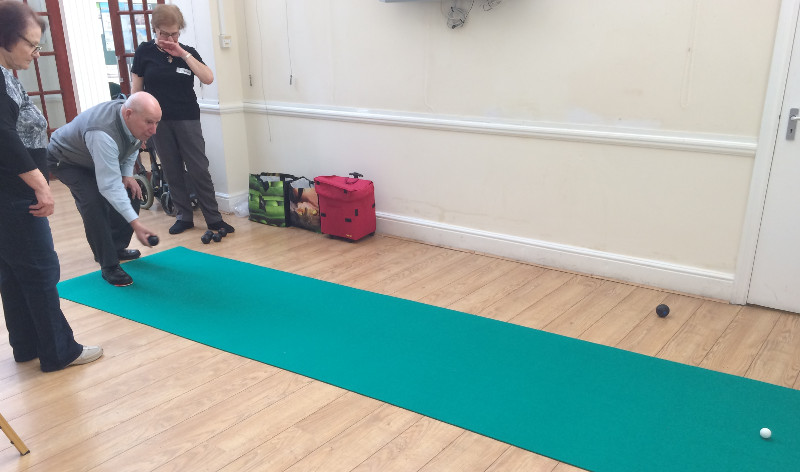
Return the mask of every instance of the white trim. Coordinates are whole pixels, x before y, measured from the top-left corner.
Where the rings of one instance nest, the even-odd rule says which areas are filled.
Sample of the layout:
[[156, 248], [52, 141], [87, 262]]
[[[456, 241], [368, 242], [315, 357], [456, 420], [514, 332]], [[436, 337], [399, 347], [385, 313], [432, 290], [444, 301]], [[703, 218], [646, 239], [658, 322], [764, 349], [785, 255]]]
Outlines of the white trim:
[[230, 105], [220, 105], [217, 100], [198, 100], [201, 113], [217, 115], [243, 113], [245, 110], [241, 103]]
[[766, 93], [758, 146], [756, 151], [747, 206], [737, 260], [732, 294], [730, 299], [731, 303], [746, 304], [754, 264], [759, 231], [766, 197], [769, 175], [777, 140], [780, 130], [778, 129], [785, 91], [794, 39], [800, 10], [800, 0], [782, 0], [777, 28], [768, 85]]
[[631, 146], [753, 157], [756, 150], [756, 140], [749, 137], [682, 132], [673, 132], [649, 129], [616, 128], [537, 122], [519, 122], [504, 120], [489, 120], [445, 115], [420, 114], [338, 107], [282, 103], [245, 101], [242, 105], [246, 113], [361, 123], [460, 132], [478, 133], [514, 137], [521, 137], [614, 145]]
[[757, 148], [755, 140], [748, 137], [627, 128], [611, 129], [603, 127], [531, 122], [489, 121], [442, 115], [429, 115], [349, 108], [278, 103], [250, 102], [223, 105], [211, 100], [199, 100], [201, 113], [218, 114], [246, 113], [371, 124], [484, 134], [612, 145], [630, 146], [753, 157]]
[[733, 274], [719, 272], [599, 251], [456, 226], [386, 213], [378, 212], [378, 232], [421, 241], [439, 246], [471, 250], [553, 268], [567, 270], [708, 297], [726, 300], [730, 298], [733, 284]]

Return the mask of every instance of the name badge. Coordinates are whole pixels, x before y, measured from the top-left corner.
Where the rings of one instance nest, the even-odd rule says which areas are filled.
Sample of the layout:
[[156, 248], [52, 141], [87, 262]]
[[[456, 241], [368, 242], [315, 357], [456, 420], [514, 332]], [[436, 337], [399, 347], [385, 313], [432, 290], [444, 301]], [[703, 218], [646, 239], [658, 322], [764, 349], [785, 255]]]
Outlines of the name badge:
[[176, 68], [176, 72], [180, 73], [181, 74], [190, 75], [192, 74], [191, 70], [185, 68], [181, 68], [180, 67]]

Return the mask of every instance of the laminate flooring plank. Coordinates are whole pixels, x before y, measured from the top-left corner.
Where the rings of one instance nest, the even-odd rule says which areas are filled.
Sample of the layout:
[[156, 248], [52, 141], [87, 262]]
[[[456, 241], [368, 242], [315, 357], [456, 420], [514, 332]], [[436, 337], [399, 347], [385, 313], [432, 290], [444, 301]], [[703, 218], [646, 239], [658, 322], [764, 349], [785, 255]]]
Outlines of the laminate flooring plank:
[[536, 329], [542, 329], [590, 294], [602, 284], [601, 280], [585, 276], [573, 275], [569, 280], [509, 320], [512, 323]]
[[[340, 416], [352, 418], [360, 405], [364, 409], [365, 403], [358, 395], [322, 382], [312, 382], [308, 386], [260, 411], [179, 455], [153, 470], [160, 472], [215, 471], [223, 469], [227, 466], [236, 470], [244, 470], [254, 466], [261, 470], [282, 470], [287, 466], [277, 467], [279, 456], [290, 457], [289, 464], [299, 459], [296, 455], [303, 447], [294, 440], [283, 441], [288, 435], [285, 431], [290, 430], [325, 408]], [[326, 433], [324, 428], [335, 430], [336, 419], [326, 416], [310, 439], [325, 440], [333, 433]], [[270, 449], [269, 442], [284, 434], [278, 441], [279, 447]], [[369, 403], [370, 412], [377, 407], [375, 403]]]
[[197, 444], [204, 442], [282, 399], [309, 385], [310, 379], [249, 360], [246, 369], [241, 375], [235, 372], [206, 383], [148, 411], [144, 423], [150, 427], [143, 431], [136, 422], [127, 422], [114, 430], [110, 430], [104, 437], [93, 438], [87, 447], [98, 448], [114, 440], [114, 448], [109, 447], [104, 460], [88, 470], [116, 472], [151, 470], [163, 465], [191, 449]]
[[752, 307], [742, 307], [699, 365], [701, 367], [740, 376], [745, 376], [773, 330], [779, 318], [779, 314], [774, 311]]
[[285, 471], [305, 458], [350, 427], [380, 408], [382, 403], [376, 400], [351, 392], [346, 392], [328, 404], [313, 411], [308, 411], [307, 416], [279, 433], [269, 438], [262, 444], [246, 453], [220, 470], [241, 472], [250, 471]]
[[546, 331], [570, 337], [578, 337], [616, 306], [634, 290], [633, 286], [610, 281], [603, 281], [597, 288], [542, 328]]
[[615, 347], [655, 357], [658, 353], [691, 317], [694, 313], [703, 303], [702, 299], [669, 293], [662, 302], [670, 306], [670, 312], [666, 317], [662, 318], [657, 315], [654, 307]]
[[666, 298], [667, 294], [659, 291], [637, 287], [626, 297], [594, 324], [581, 334], [580, 339], [610, 346], [615, 346], [619, 343], [647, 316], [652, 313], [656, 306]]
[[[405, 267], [408, 259], [426, 250], [425, 245], [405, 240], [399, 239], [391, 246], [387, 248], [382, 247], [373, 254], [362, 257], [359, 264], [355, 264], [340, 272], [326, 279], [330, 282], [353, 287], [362, 288], [356, 284], [361, 280], [368, 284], [378, 281]], [[383, 238], [387, 240], [392, 238]]]
[[390, 442], [381, 448], [366, 460], [353, 469], [353, 472], [405, 472], [418, 470], [434, 458], [465, 431], [461, 428], [427, 417], [422, 417]]
[[371, 285], [364, 287], [367, 290], [388, 295], [392, 295], [410, 285], [424, 279], [437, 273], [445, 267], [456, 265], [472, 256], [465, 252], [435, 248], [436, 249], [430, 256], [425, 258], [417, 263], [398, 272]]
[[[194, 366], [95, 409], [86, 414], [30, 438], [30, 447], [38, 452], [25, 457], [32, 471], [79, 471], [88, 470], [131, 448], [151, 431], [163, 428], [162, 415], [154, 415], [151, 410], [159, 412], [165, 405], [174, 406], [174, 400], [188, 394], [200, 395], [204, 403], [223, 395], [230, 384], [235, 388], [242, 382], [246, 382], [249, 377], [248, 371], [236, 372], [236, 368], [247, 363], [245, 359], [221, 353], [198, 366]], [[263, 366], [252, 363], [250, 368], [263, 371]], [[186, 408], [182, 408], [169, 414], [181, 413]]]
[[465, 260], [456, 260], [435, 272], [420, 280], [418, 280], [392, 293], [392, 295], [397, 297], [415, 301], [420, 301], [439, 292], [445, 291], [446, 287], [472, 274], [477, 271], [483, 271], [492, 263], [493, 259], [485, 256], [471, 257]]
[[377, 260], [364, 266], [359, 270], [343, 276], [333, 281], [340, 284], [359, 289], [367, 290], [394, 276], [399, 273], [404, 273], [415, 268], [439, 252], [436, 248], [427, 245], [416, 243], [412, 243], [398, 250], [393, 256], [382, 261]]
[[[325, 239], [326, 236], [305, 231], [295, 239], [288, 241], [282, 246], [265, 251], [259, 251], [253, 259], [259, 265], [289, 272], [296, 273], [301, 269], [317, 263], [341, 256], [347, 249], [338, 242]], [[245, 255], [241, 254], [235, 259], [239, 260]], [[250, 258], [254, 256], [246, 256]]]
[[43, 386], [46, 390], [57, 384], [61, 390], [67, 393], [87, 388], [134, 368], [152, 362], [165, 355], [188, 346], [189, 342], [160, 331], [143, 330], [141, 336], [122, 335], [103, 341], [104, 356], [90, 365], [93, 367], [91, 375], [80, 375], [87, 369], [87, 365], [74, 366], [44, 375], [36, 371], [26, 372], [23, 377], [17, 378], [15, 382], [5, 382], [0, 388], [0, 398], [4, 399], [22, 393], [31, 394], [32, 389]]
[[490, 438], [465, 430], [459, 437], [420, 470], [422, 472], [450, 472], [454, 471], [465, 472], [482, 472], [487, 469], [512, 446]]
[[450, 305], [448, 308], [472, 314], [480, 314], [489, 307], [502, 300], [525, 285], [529, 280], [534, 279], [543, 273], [544, 269], [535, 266], [524, 264], [519, 264], [512, 267], [506, 272], [470, 293]]
[[585, 469], [580, 468], [564, 463], [560, 463], [551, 471], [554, 472], [581, 472], [585, 470]]
[[192, 366], [199, 364], [219, 354], [205, 346], [190, 343], [184, 348], [168, 354], [156, 362], [130, 370], [121, 375], [105, 380], [90, 387], [72, 391], [56, 388], [51, 385], [45, 386], [46, 390], [17, 395], [3, 402], [4, 410], [17, 412], [16, 423], [27, 431], [37, 431], [37, 425], [46, 424], [51, 427], [73, 420], [96, 409], [164, 379]]
[[[308, 386], [313, 381], [309, 378], [278, 369], [278, 374], [268, 375], [258, 383], [225, 398], [217, 394], [217, 389], [207, 389], [204, 396], [197, 395], [191, 404], [182, 399], [176, 399], [175, 408], [186, 411], [174, 416], [164, 429], [148, 439], [114, 456], [102, 464], [101, 470], [120, 472], [146, 470], [152, 470], [163, 465], [190, 450], [197, 444], [208, 441], [228, 429], [254, 415], [265, 408]], [[203, 401], [209, 396], [218, 398], [213, 404]], [[161, 415], [171, 413], [172, 408], [162, 408]], [[198, 409], [193, 406], [194, 402], [198, 403]], [[200, 408], [205, 408], [201, 415]]]
[[800, 315], [791, 313], [776, 311], [778, 319], [760, 351], [751, 366], [746, 375], [750, 378], [788, 387], [792, 387], [796, 384], [800, 370]]
[[372, 259], [404, 243], [404, 241], [398, 239], [377, 236], [354, 243], [343, 241], [338, 241], [342, 244], [348, 244], [338, 258], [319, 261], [296, 270], [294, 273], [305, 276], [327, 281], [331, 280], [355, 267], [359, 267], [364, 264], [369, 264]]
[[507, 449], [485, 472], [551, 472], [560, 462], [531, 452], [517, 447], [512, 446]]
[[431, 293], [418, 300], [419, 302], [442, 307], [450, 307], [463, 298], [481, 288], [500, 277], [504, 274], [520, 265], [519, 263], [498, 259], [491, 259], [487, 265], [464, 276], [458, 280], [450, 283]]
[[696, 310], [690, 318], [658, 353], [658, 357], [690, 365], [699, 365], [742, 308], [741, 306], [721, 304], [713, 301], [704, 301], [702, 305]]
[[530, 309], [544, 298], [557, 290], [574, 278], [573, 274], [560, 271], [548, 270], [526, 281], [523, 285], [478, 313], [482, 316], [502, 321], [512, 322], [514, 318], [525, 310]]
[[324, 470], [328, 472], [349, 472], [362, 463], [378, 450], [390, 442], [418, 420], [422, 416], [416, 413], [384, 403], [375, 410], [321, 446], [286, 470], [288, 472], [296, 472], [312, 470]]

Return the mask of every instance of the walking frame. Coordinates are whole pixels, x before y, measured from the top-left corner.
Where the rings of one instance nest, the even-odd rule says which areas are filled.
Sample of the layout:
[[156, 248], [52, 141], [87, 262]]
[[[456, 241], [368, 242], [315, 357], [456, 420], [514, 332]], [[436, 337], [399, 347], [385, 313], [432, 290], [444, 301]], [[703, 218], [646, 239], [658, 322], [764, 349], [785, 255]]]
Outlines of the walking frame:
[[0, 413], [0, 427], [6, 435], [10, 441], [16, 448], [19, 452], [23, 456], [29, 453], [30, 451], [19, 436], [16, 433], [2, 415]]

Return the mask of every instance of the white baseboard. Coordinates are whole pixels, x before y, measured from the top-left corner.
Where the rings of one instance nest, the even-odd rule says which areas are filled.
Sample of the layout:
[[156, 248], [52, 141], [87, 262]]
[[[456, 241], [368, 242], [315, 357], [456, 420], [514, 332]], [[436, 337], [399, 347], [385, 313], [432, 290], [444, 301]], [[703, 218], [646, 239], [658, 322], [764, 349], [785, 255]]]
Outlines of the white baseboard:
[[603, 277], [659, 288], [723, 300], [730, 300], [733, 288], [733, 274], [724, 273], [609, 253], [571, 246], [489, 232], [385, 213], [377, 212], [377, 232], [416, 240], [440, 246], [469, 250], [549, 267]]

